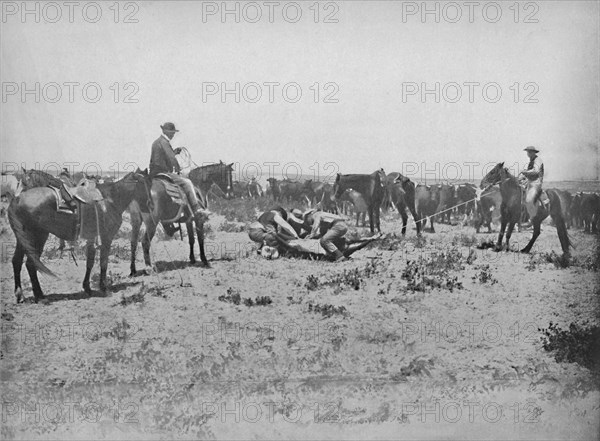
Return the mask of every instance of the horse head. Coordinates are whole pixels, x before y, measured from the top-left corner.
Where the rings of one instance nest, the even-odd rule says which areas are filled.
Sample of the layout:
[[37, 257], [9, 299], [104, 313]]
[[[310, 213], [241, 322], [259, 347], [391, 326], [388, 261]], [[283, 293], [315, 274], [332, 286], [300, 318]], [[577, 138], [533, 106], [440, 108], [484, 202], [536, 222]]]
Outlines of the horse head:
[[484, 189], [488, 187], [496, 184], [502, 181], [505, 175], [504, 162], [499, 163], [487, 173], [480, 183], [480, 188]]

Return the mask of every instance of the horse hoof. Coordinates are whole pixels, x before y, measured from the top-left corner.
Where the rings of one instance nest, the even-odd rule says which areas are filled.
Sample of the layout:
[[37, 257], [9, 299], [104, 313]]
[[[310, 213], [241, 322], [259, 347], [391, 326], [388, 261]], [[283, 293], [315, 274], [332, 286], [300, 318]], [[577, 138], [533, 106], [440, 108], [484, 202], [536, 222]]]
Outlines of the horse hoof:
[[200, 267], [203, 268], [211, 268], [211, 265], [207, 262], [201, 262]]
[[22, 288], [17, 288], [15, 291], [16, 300], [17, 304], [22, 303], [24, 302], [24, 298], [22, 290]]
[[155, 271], [153, 267], [151, 266], [146, 266], [143, 272], [147, 275], [152, 275]]
[[522, 249], [521, 248], [520, 253], [524, 254], [528, 254], [529, 252], [530, 251], [526, 249]]

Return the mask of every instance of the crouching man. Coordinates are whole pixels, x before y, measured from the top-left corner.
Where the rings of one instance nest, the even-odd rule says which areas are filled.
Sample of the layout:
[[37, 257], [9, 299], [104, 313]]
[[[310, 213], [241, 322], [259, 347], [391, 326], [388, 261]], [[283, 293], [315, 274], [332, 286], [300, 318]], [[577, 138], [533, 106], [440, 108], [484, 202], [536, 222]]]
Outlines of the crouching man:
[[346, 244], [344, 236], [348, 230], [348, 227], [340, 216], [330, 213], [312, 209], [304, 213], [304, 223], [306, 227], [310, 232], [306, 238], [311, 239], [315, 239], [320, 238], [320, 245], [327, 253], [329, 257], [337, 262], [349, 259], [341, 252], [346, 248]]

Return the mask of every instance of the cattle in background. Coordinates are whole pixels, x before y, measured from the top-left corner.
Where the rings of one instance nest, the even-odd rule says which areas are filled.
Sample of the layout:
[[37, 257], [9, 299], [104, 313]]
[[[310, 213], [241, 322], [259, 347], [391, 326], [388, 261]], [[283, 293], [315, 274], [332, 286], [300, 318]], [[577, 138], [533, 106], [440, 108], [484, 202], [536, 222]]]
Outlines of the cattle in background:
[[303, 187], [303, 195], [310, 201], [311, 205], [315, 205], [322, 201], [324, 192], [326, 187], [329, 186], [328, 188], [332, 189], [332, 186], [326, 182], [314, 181], [311, 179], [309, 179], [304, 182]]
[[248, 184], [248, 194], [250, 198], [258, 198], [262, 196], [263, 194], [262, 186], [260, 184], [254, 177]]
[[435, 232], [434, 225], [434, 215], [439, 204], [439, 186], [430, 186], [422, 184], [416, 185], [415, 194], [415, 207], [418, 219], [418, 220], [422, 222], [422, 228], [424, 231], [427, 221], [428, 217], [431, 223], [430, 228], [431, 232]]
[[581, 205], [582, 193], [578, 192], [573, 196], [571, 205], [570, 209], [572, 225], [577, 228], [581, 227], [582, 223], [581, 218]]
[[384, 195], [384, 190], [382, 180], [382, 172], [379, 170], [371, 174], [337, 174], [333, 189], [333, 194], [335, 199], [339, 199], [345, 190], [350, 188], [360, 193], [366, 202], [368, 209], [370, 230], [373, 234], [376, 227], [380, 232], [380, 208]]
[[232, 192], [234, 197], [237, 198], [242, 198], [249, 197], [248, 186], [248, 182], [238, 181], [234, 181], [232, 184]]
[[488, 234], [492, 232], [491, 224], [494, 219], [499, 219], [500, 215], [500, 208], [502, 200], [502, 197], [500, 193], [499, 186], [495, 185], [483, 191], [479, 201], [476, 202], [475, 225], [476, 231], [478, 234], [482, 225], [487, 226]]
[[473, 184], [465, 183], [461, 184], [455, 185], [455, 192], [456, 196], [455, 201], [457, 212], [463, 218], [462, 223], [466, 226], [469, 216], [475, 217], [475, 206], [476, 208], [475, 200], [477, 192], [477, 187]]
[[352, 189], [346, 189], [342, 195], [339, 199], [341, 201], [350, 203], [354, 207], [354, 211], [356, 215], [356, 227], [360, 226], [359, 225], [359, 220], [362, 216], [362, 226], [365, 227], [366, 225], [366, 215], [368, 211], [368, 206], [365, 200], [362, 195], [358, 192]]
[[436, 211], [438, 213], [438, 222], [443, 223], [446, 219], [448, 224], [451, 224], [451, 216], [453, 208], [456, 204], [456, 194], [454, 185], [444, 184], [438, 185], [439, 197], [439, 202]]
[[582, 225], [585, 232], [596, 233], [600, 223], [600, 195], [593, 193], [582, 193], [581, 195], [580, 216]]
[[333, 194], [333, 186], [328, 183], [324, 183], [322, 190], [322, 195], [320, 200], [315, 207], [320, 210], [337, 214], [339, 213], [339, 209], [337, 204], [334, 199]]
[[562, 211], [562, 216], [564, 220], [566, 227], [568, 228], [572, 226], [571, 210], [570, 209], [572, 204], [573, 198], [572, 194], [565, 190], [553, 189], [551, 190], [555, 191], [560, 200], [561, 207]]
[[278, 182], [276, 178], [268, 178], [267, 181], [269, 185], [268, 190], [268, 195], [272, 197], [274, 201], [280, 201], [281, 196]]

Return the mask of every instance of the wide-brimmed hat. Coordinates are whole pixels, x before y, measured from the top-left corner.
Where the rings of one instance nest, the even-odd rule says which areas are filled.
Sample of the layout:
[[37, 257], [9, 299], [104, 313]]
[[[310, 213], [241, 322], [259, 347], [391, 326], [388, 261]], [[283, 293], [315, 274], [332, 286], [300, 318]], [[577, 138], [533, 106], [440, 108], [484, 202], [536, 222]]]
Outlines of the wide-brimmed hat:
[[167, 122], [160, 126], [164, 131], [178, 132], [179, 130], [176, 129], [174, 124], [171, 122]]
[[532, 146], [529, 146], [525, 148], [524, 151], [529, 151], [527, 152], [531, 151], [537, 153], [539, 153], [539, 151], [536, 147]]

